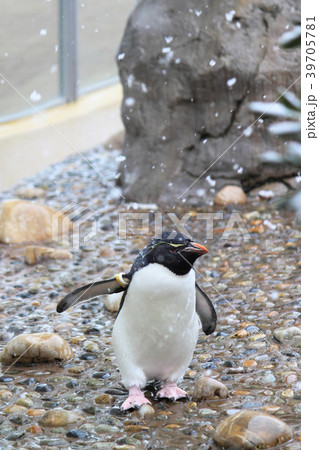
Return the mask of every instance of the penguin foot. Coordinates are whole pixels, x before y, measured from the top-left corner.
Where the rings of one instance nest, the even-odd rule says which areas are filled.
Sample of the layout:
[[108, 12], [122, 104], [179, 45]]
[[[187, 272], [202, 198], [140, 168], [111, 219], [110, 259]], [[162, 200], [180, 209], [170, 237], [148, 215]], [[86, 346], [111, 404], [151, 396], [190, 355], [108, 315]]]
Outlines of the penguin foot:
[[184, 398], [188, 398], [188, 394], [174, 383], [167, 383], [158, 391], [156, 397], [160, 399], [162, 398], [166, 398], [170, 400], [171, 401], [173, 401]]
[[146, 398], [142, 392], [139, 387], [135, 386], [129, 388], [129, 395], [122, 405], [121, 408], [122, 411], [126, 411], [132, 409], [138, 409], [144, 404], [150, 404], [151, 406], [151, 402]]

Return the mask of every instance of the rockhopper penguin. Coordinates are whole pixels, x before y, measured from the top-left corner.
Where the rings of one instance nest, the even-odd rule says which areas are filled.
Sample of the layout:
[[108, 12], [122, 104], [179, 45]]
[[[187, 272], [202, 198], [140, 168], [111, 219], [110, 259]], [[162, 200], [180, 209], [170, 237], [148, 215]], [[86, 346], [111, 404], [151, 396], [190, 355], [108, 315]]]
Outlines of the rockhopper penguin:
[[202, 323], [203, 331], [210, 335], [216, 327], [216, 313], [210, 300], [195, 281], [195, 273], [192, 266], [198, 257], [209, 252], [205, 247], [192, 241], [180, 233], [173, 231], [163, 233], [161, 237], [152, 239], [148, 245], [141, 251], [128, 273], [117, 274], [114, 278], [87, 285], [77, 289], [62, 299], [57, 306], [57, 311], [62, 312], [75, 304], [100, 295], [124, 291], [119, 311], [113, 328], [112, 343], [124, 386], [129, 389], [129, 395], [121, 407], [122, 411], [137, 408], [146, 403], [150, 403], [141, 390], [149, 380], [161, 380], [164, 386], [157, 392], [157, 398], [166, 398], [173, 400], [187, 397], [187, 393], [175, 385], [183, 376], [192, 358], [198, 336], [199, 324], [198, 315]]

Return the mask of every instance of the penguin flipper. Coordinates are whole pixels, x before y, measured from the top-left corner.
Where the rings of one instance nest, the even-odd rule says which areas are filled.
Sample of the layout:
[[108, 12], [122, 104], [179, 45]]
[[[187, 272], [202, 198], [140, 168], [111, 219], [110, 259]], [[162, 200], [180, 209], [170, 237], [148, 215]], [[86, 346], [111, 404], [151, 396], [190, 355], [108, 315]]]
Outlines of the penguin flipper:
[[203, 332], [207, 335], [212, 334], [216, 328], [217, 318], [216, 312], [213, 305], [211, 301], [205, 292], [201, 289], [197, 283], [195, 283], [196, 289], [196, 312], [200, 318], [202, 325]]
[[88, 284], [84, 286], [78, 288], [73, 291], [60, 300], [58, 304], [56, 309], [58, 313], [62, 313], [71, 307], [86, 300], [93, 298], [97, 296], [102, 295], [117, 293], [121, 292], [127, 289], [127, 286], [123, 286], [116, 278], [111, 278], [113, 279], [104, 280]]

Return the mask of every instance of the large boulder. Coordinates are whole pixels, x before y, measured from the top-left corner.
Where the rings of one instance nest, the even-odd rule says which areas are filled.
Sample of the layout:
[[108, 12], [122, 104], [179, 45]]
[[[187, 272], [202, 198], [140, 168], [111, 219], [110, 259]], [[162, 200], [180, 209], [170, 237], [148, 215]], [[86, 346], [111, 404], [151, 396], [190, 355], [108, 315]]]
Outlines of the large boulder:
[[9, 364], [13, 363], [26, 364], [53, 361], [67, 361], [73, 357], [73, 351], [66, 341], [60, 336], [54, 333], [30, 333], [15, 336], [11, 341], [9, 341], [0, 354], [0, 362]]
[[14, 199], [4, 200], [0, 205], [0, 242], [8, 244], [17, 244], [27, 242], [49, 241], [63, 238], [63, 234], [72, 229], [72, 223], [68, 217], [62, 211], [57, 211], [43, 204], [35, 203], [26, 200]]
[[[270, 168], [261, 170], [259, 156], [271, 148], [284, 152], [284, 144], [267, 134], [265, 122], [259, 120], [250, 128], [255, 119], [249, 110], [249, 102], [254, 101], [272, 101], [278, 97], [278, 89], [289, 87], [300, 76], [300, 62], [299, 51], [279, 49], [278, 39], [292, 24], [293, 18], [298, 16], [299, 0], [240, 0], [214, 0], [209, 2], [201, 0], [164, 0], [158, 3], [151, 0], [140, 0], [130, 16], [117, 56], [119, 71], [124, 93], [122, 108], [122, 117], [126, 130], [124, 150], [126, 160], [122, 162], [120, 180], [127, 200], [146, 202], [176, 202], [178, 198], [212, 198], [215, 191], [227, 184], [243, 185], [247, 188], [271, 178], [278, 178], [292, 174], [296, 170], [291, 167]], [[298, 90], [296, 82], [292, 88]]]

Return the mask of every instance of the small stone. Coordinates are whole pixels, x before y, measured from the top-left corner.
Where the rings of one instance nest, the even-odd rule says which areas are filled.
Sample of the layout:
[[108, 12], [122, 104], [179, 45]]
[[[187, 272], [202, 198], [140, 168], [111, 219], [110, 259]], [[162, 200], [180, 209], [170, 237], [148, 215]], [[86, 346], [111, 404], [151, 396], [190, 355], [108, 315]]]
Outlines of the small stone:
[[18, 405], [20, 405], [29, 408], [32, 406], [33, 406], [34, 403], [32, 399], [26, 395], [24, 395], [20, 397], [16, 403]]
[[250, 401], [242, 404], [242, 409], [256, 409], [261, 408], [262, 404], [261, 402], [255, 401]]
[[57, 249], [49, 247], [45, 247], [37, 246], [32, 245], [25, 248], [24, 258], [25, 256], [25, 262], [30, 265], [36, 264], [40, 262], [51, 260], [57, 260], [72, 259], [73, 255], [67, 250], [63, 249]]
[[62, 427], [66, 425], [78, 422], [85, 420], [82, 416], [77, 413], [71, 411], [67, 411], [62, 409], [53, 409], [44, 413], [42, 417], [40, 418], [39, 423], [40, 425], [50, 427]]
[[55, 326], [54, 331], [57, 332], [65, 331], [70, 330], [73, 328], [74, 328], [74, 324], [69, 322], [64, 322]]
[[108, 394], [103, 394], [105, 395], [101, 395], [95, 398], [95, 402], [98, 404], [109, 404], [113, 402], [114, 401], [114, 397]]
[[293, 326], [292, 327], [276, 329], [273, 334], [275, 339], [280, 342], [289, 341], [291, 341], [300, 342], [301, 338], [301, 332], [300, 328]]
[[243, 216], [245, 219], [251, 221], [249, 220], [259, 219], [260, 217], [260, 212], [258, 211], [250, 211], [252, 212], [248, 212], [244, 214], [243, 215]]
[[254, 334], [256, 335], [251, 336], [250, 340], [252, 341], [256, 341], [261, 340], [266, 338], [266, 334], [260, 333], [258, 334]]
[[70, 429], [66, 434], [67, 437], [69, 437], [77, 439], [86, 439], [90, 437], [90, 435], [87, 431], [79, 429]]
[[149, 429], [149, 427], [142, 425], [129, 424], [125, 426], [125, 431], [128, 433], [136, 433], [146, 431], [150, 430]]
[[10, 414], [9, 417], [10, 422], [11, 422], [17, 425], [23, 425], [31, 422], [31, 419], [26, 416], [23, 412], [16, 412], [18, 413]]
[[24, 187], [19, 188], [16, 190], [16, 194], [19, 198], [28, 199], [32, 199], [39, 198], [45, 196], [46, 193], [44, 189], [34, 187], [30, 187], [26, 186]]
[[218, 414], [217, 411], [207, 408], [204, 408], [199, 410], [199, 413], [201, 416], [206, 418], [213, 417], [217, 414]]
[[95, 342], [91, 341], [86, 341], [83, 346], [83, 349], [88, 352], [94, 352], [92, 353], [99, 352], [99, 347]]
[[37, 301], [35, 301], [31, 302], [32, 307], [33, 306], [37, 306], [35, 307], [41, 306], [41, 302]]
[[141, 442], [137, 439], [131, 438], [125, 438], [124, 440], [128, 442], [131, 442], [131, 444], [124, 444], [114, 445], [112, 448], [112, 450], [135, 450], [140, 443]]
[[85, 371], [85, 367], [81, 366], [74, 366], [68, 369], [68, 371], [69, 373], [74, 374], [79, 374]]
[[71, 395], [66, 398], [66, 400], [70, 403], [77, 404], [83, 401], [84, 399], [84, 397], [79, 396], [75, 394], [73, 395]]
[[260, 382], [263, 384], [272, 384], [276, 382], [276, 378], [275, 377], [272, 373], [269, 373], [265, 375], [261, 378]]
[[32, 416], [39, 416], [45, 413], [47, 411], [44, 409], [31, 409], [27, 410], [27, 415]]
[[55, 389], [54, 388], [52, 385], [44, 384], [40, 384], [36, 386], [34, 390], [37, 392], [43, 393], [44, 392], [49, 392]]
[[175, 430], [180, 428], [181, 426], [177, 424], [172, 423], [172, 424], [165, 425], [164, 428], [166, 429]]
[[110, 377], [110, 374], [106, 372], [95, 372], [97, 373], [93, 373], [92, 377], [96, 379], [105, 379]]
[[242, 390], [237, 390], [233, 392], [233, 395], [239, 396], [243, 396], [251, 394], [250, 393], [250, 391]]
[[114, 443], [112, 442], [98, 442], [92, 445], [92, 449], [97, 450], [113, 450], [114, 448]]
[[1, 390], [0, 393], [0, 398], [1, 400], [4, 399], [2, 400], [6, 399], [11, 398], [13, 394], [12, 393], [11, 391], [5, 390]]
[[242, 189], [242, 188], [238, 186], [228, 185], [221, 189], [216, 195], [214, 199], [214, 203], [218, 205], [242, 204], [244, 204], [248, 201], [246, 195]]
[[6, 363], [11, 363], [17, 359], [17, 362], [21, 364], [39, 362], [43, 362], [60, 360], [65, 361], [73, 357], [73, 353], [71, 348], [63, 338], [56, 334], [52, 333], [35, 333], [33, 334], [22, 334], [15, 337], [8, 343], [0, 354], [0, 361]]
[[225, 398], [229, 396], [228, 390], [224, 384], [208, 376], [204, 376], [196, 380], [192, 400], [196, 401], [208, 399]]
[[25, 431], [23, 430], [18, 430], [11, 432], [6, 438], [6, 439], [11, 441], [15, 441], [22, 438], [25, 434]]
[[95, 425], [92, 423], [86, 423], [82, 424], [79, 428], [81, 430], [83, 430], [89, 433], [95, 432], [94, 431]]
[[[98, 388], [104, 386], [104, 382], [103, 381], [92, 378], [91, 378], [86, 381], [86, 385], [97, 389]], [[108, 391], [107, 393], [109, 393]]]
[[4, 414], [7, 415], [8, 415], [19, 412], [26, 412], [27, 410], [27, 408], [23, 406], [19, 405], [14, 405], [10, 406], [4, 410]]
[[280, 375], [283, 382], [287, 384], [291, 384], [297, 381], [298, 377], [296, 373], [292, 371], [289, 371], [285, 372], [281, 372]]
[[116, 255], [116, 253], [112, 248], [108, 247], [104, 247], [100, 249], [99, 254], [102, 258], [108, 258]]
[[277, 418], [262, 412], [254, 411], [242, 411], [234, 414], [222, 421], [218, 426], [214, 435], [214, 440], [217, 445], [224, 448], [246, 449], [251, 448], [268, 448], [283, 444], [292, 438], [292, 433], [290, 428], [282, 421]]
[[280, 407], [279, 406], [275, 406], [270, 405], [263, 407], [263, 411], [267, 412], [265, 413], [273, 414], [280, 410]]
[[85, 341], [87, 338], [84, 336], [75, 336], [77, 337], [72, 337], [71, 340], [71, 344], [75, 344], [76, 345], [80, 344], [80, 343]]
[[198, 357], [198, 361], [200, 362], [204, 362], [208, 361], [212, 359], [212, 355], [210, 354], [200, 354]]
[[288, 389], [284, 391], [280, 394], [284, 397], [289, 398], [293, 398], [294, 396], [294, 391], [292, 389]]
[[79, 356], [79, 357], [82, 361], [83, 360], [87, 361], [92, 360], [97, 358], [97, 355], [88, 353], [84, 353]]
[[38, 425], [34, 425], [26, 429], [27, 432], [34, 434], [39, 434], [43, 433], [43, 432], [42, 428]]
[[44, 448], [51, 447], [56, 449], [65, 448], [69, 446], [69, 444], [66, 440], [60, 439], [49, 439], [48, 438], [40, 440], [39, 445], [40, 443], [41, 448]]
[[246, 367], [252, 367], [257, 366], [257, 362], [254, 360], [247, 360], [243, 362], [243, 366]]
[[60, 211], [56, 211], [48, 206], [31, 202], [26, 200], [14, 199], [2, 201], [0, 208], [0, 242], [8, 244], [13, 243], [34, 242], [46, 240], [52, 240], [52, 236], [60, 237], [61, 233], [61, 229], [60, 224], [62, 219], [64, 225], [63, 232], [68, 232], [72, 227], [72, 223], [68, 217]]
[[185, 378], [188, 378], [193, 379], [197, 376], [197, 372], [194, 370], [188, 369], [185, 374]]
[[123, 293], [122, 292], [120, 293], [116, 293], [111, 295], [107, 295], [105, 298], [104, 303], [105, 308], [110, 312], [118, 312], [120, 305]]
[[239, 339], [243, 339], [247, 337], [248, 335], [249, 337], [249, 332], [247, 330], [243, 329], [242, 329], [229, 336], [232, 338]]
[[147, 404], [142, 404], [138, 411], [138, 415], [143, 419], [151, 417], [155, 415], [155, 410], [151, 405]]
[[10, 382], [14, 380], [12, 377], [5, 376], [1, 376], [0, 379], [0, 383], [6, 383]]
[[86, 413], [91, 415], [95, 415], [96, 413], [96, 407], [93, 405], [88, 405], [90, 406], [86, 406], [81, 409]]
[[78, 386], [78, 382], [75, 380], [71, 380], [67, 382], [66, 385], [67, 388], [72, 389]]
[[272, 183], [267, 183], [260, 187], [259, 189], [262, 190], [271, 191], [276, 196], [284, 196], [286, 195], [288, 191], [288, 187], [283, 183], [279, 182], [270, 182]]
[[119, 431], [119, 427], [118, 429], [117, 427], [105, 424], [100, 424], [95, 427], [95, 431], [100, 434], [110, 434], [115, 433]]
[[250, 233], [254, 233], [261, 234], [265, 232], [265, 229], [263, 225], [259, 225], [259, 226], [252, 227], [248, 230], [249, 232]]

